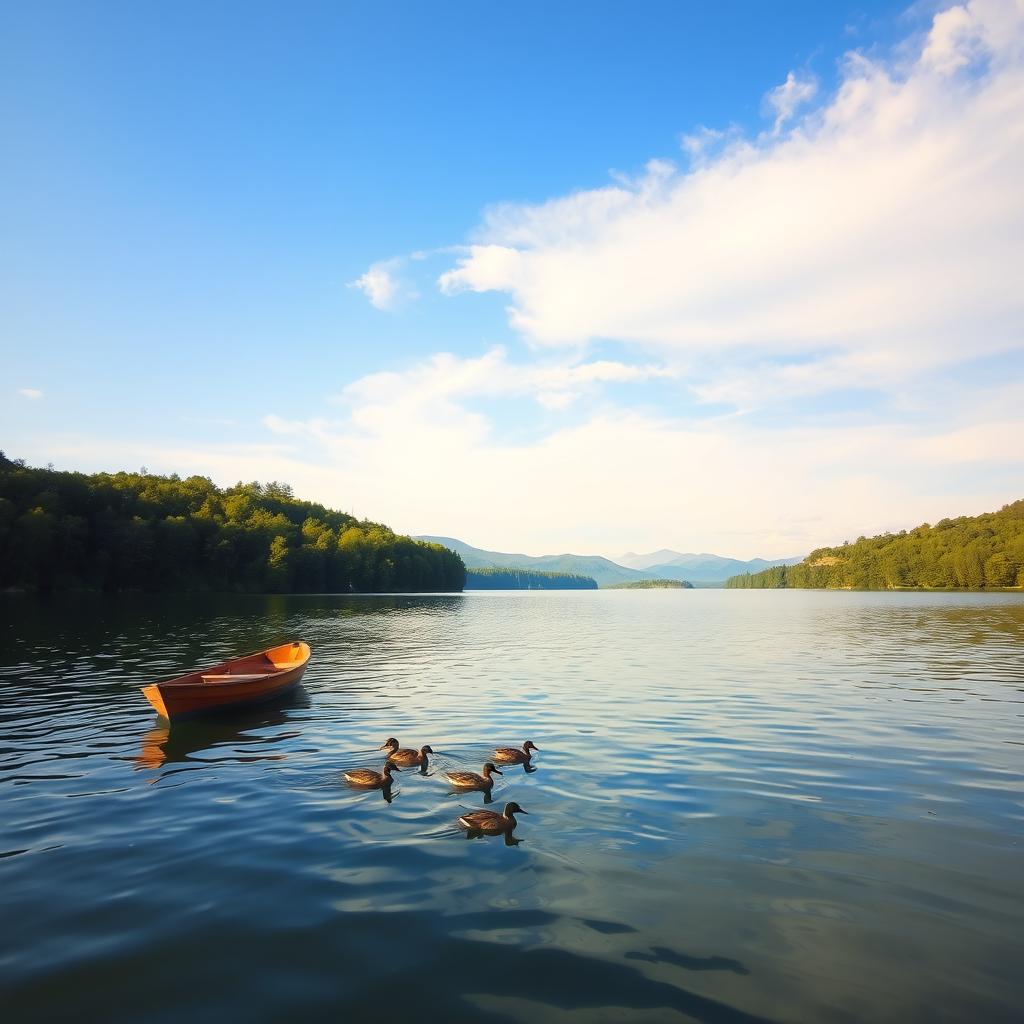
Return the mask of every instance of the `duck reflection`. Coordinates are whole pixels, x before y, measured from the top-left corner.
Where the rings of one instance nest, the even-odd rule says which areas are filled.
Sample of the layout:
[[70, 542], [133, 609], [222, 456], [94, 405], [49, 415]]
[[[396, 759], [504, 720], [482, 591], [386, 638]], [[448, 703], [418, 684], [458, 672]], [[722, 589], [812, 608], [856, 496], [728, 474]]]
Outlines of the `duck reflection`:
[[[249, 762], [285, 759], [286, 754], [266, 751], [267, 746], [302, 735], [300, 730], [264, 735], [261, 731], [288, 724], [295, 709], [310, 706], [306, 692], [300, 688], [292, 693], [269, 704], [210, 718], [179, 721], [172, 724], [162, 720], [141, 737], [140, 751], [135, 760], [136, 769], [157, 769], [167, 764], [224, 759]], [[234, 756], [204, 758], [195, 756], [204, 751], [213, 751], [219, 748], [233, 750]]]
[[488, 762], [483, 765], [482, 774], [465, 771], [451, 771], [446, 773], [446, 778], [454, 790], [461, 792], [476, 790], [484, 793], [484, 804], [492, 802], [492, 794], [494, 783], [493, 774], [504, 775], [493, 763]]
[[370, 769], [354, 769], [343, 773], [345, 779], [353, 788], [362, 789], [379, 789], [385, 801], [390, 804], [393, 798], [392, 791], [393, 780], [392, 773], [401, 771], [397, 765], [386, 762], [380, 773]]
[[[504, 846], [511, 847], [520, 845], [523, 840], [514, 836], [511, 831], [507, 831], [502, 834]], [[491, 835], [484, 832], [468, 830], [466, 833], [466, 839], [471, 840], [484, 838]]]

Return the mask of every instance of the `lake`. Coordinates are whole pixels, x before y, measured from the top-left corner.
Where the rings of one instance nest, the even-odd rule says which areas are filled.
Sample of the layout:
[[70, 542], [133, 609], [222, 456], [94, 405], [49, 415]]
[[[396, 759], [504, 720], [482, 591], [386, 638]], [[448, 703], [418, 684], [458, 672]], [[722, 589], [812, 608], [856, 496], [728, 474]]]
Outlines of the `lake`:
[[[0, 997], [7, 1021], [224, 1021], [361, 1020], [405, 1012], [427, 1020], [520, 1022], [1019, 1021], [1024, 985], [1024, 595], [695, 590], [502, 593], [412, 597], [71, 598], [46, 602], [13, 596], [0, 601]], [[137, 686], [293, 637], [308, 640], [314, 653], [301, 690], [288, 700], [215, 720], [162, 727]], [[534, 772], [508, 766], [490, 807], [515, 799], [526, 809], [509, 846], [500, 837], [468, 839], [455, 822], [462, 812], [484, 806], [481, 794], [452, 792], [440, 773], [456, 765], [478, 771], [496, 744], [537, 743]], [[355, 766], [380, 767], [386, 737], [436, 750], [426, 776], [404, 770], [390, 795], [350, 789], [341, 772]]]

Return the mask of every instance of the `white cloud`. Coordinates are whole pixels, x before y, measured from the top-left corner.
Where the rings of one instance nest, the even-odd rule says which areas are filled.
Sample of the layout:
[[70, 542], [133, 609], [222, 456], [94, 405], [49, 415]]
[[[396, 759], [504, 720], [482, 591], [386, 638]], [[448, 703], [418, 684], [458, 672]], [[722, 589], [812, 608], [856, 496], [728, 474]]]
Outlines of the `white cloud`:
[[[661, 375], [661, 368], [602, 362], [544, 366], [511, 362], [501, 348], [472, 359], [439, 354], [402, 372], [375, 373], [352, 383], [341, 393], [338, 419], [291, 423], [268, 417], [272, 429], [295, 440], [304, 456], [293, 473], [274, 469], [282, 478], [308, 482], [316, 499], [344, 503], [356, 494], [363, 509], [401, 530], [450, 534], [487, 547], [537, 552], [564, 550], [614, 552], [628, 547], [714, 550], [743, 557], [788, 555], [855, 536], [993, 508], [1018, 495], [1005, 491], [1024, 469], [1024, 459], [1007, 438], [1024, 436], [1020, 386], [970, 391], [971, 401], [941, 424], [932, 417], [891, 415], [871, 423], [804, 424], [766, 431], [741, 417], [701, 420], [638, 413], [604, 401], [596, 391], [572, 419], [548, 421], [526, 440], [499, 429], [488, 400], [531, 397], [550, 409], [583, 397], [576, 389]], [[926, 380], [912, 399], [926, 405], [951, 393]], [[950, 481], [981, 466], [992, 472], [951, 494]], [[324, 473], [311, 480], [310, 465], [319, 463]]]
[[693, 132], [684, 134], [680, 140], [681, 149], [688, 154], [692, 165], [703, 162], [707, 156], [731, 136], [735, 138], [735, 131], [729, 133], [701, 125]]
[[[276, 444], [162, 446], [149, 439], [32, 438], [24, 456], [97, 468], [144, 463], [156, 471], [202, 472], [227, 485], [238, 479], [287, 479], [300, 495], [388, 523], [400, 531], [458, 536], [485, 547], [541, 553], [563, 550], [613, 552], [661, 548], [709, 550], [740, 557], [793, 555], [820, 545], [960, 514], [976, 514], [1018, 497], [1024, 457], [1012, 439], [1024, 437], [1024, 385], [1012, 380], [990, 388], [969, 387], [955, 376], [924, 380], [907, 395], [906, 409], [864, 422], [811, 423], [766, 430], [742, 416], [702, 420], [636, 412], [611, 403], [603, 387], [661, 376], [664, 368], [598, 360], [571, 364], [514, 362], [500, 347], [473, 359], [440, 353], [404, 370], [370, 374], [343, 388], [333, 417], [293, 421], [269, 414], [264, 421]], [[527, 436], [503, 429], [495, 406], [500, 399], [538, 403], [541, 408], [577, 403], [571, 415], [523, 417], [534, 428]]]
[[507, 246], [491, 245], [475, 245], [470, 247], [468, 255], [458, 261], [458, 269], [447, 271], [439, 277], [438, 284], [441, 291], [449, 296], [467, 290], [479, 291], [504, 290], [514, 290], [521, 254], [518, 250]]
[[[436, 419], [456, 414], [457, 402], [468, 399], [532, 398], [548, 408], [563, 408], [586, 394], [593, 394], [600, 385], [638, 382], [672, 376], [673, 371], [663, 366], [651, 364], [637, 365], [605, 360], [578, 363], [550, 362], [516, 363], [509, 360], [506, 350], [498, 345], [477, 358], [462, 358], [446, 353], [439, 353], [405, 371], [390, 371], [371, 374], [348, 385], [338, 397], [340, 402], [353, 410], [353, 422], [364, 425], [372, 424], [378, 415], [387, 420], [398, 409], [419, 413], [428, 412]], [[462, 427], [470, 427], [476, 418], [460, 412], [457, 417]]]
[[812, 77], [799, 78], [790, 70], [784, 83], [768, 93], [765, 99], [766, 107], [774, 114], [774, 130], [777, 134], [786, 122], [792, 119], [798, 108], [809, 102], [817, 93], [817, 83]]
[[20, 388], [18, 394], [27, 399], [32, 400], [38, 400], [44, 397], [43, 391], [35, 388]]
[[469, 251], [466, 245], [449, 245], [429, 250], [417, 250], [373, 263], [364, 274], [346, 285], [362, 292], [374, 307], [387, 312], [392, 312], [409, 302], [420, 298], [419, 285], [428, 283], [436, 273], [421, 264], [440, 259], [448, 260], [453, 255], [457, 256]]
[[277, 435], [316, 438], [324, 436], [330, 427], [329, 421], [319, 418], [306, 421], [289, 421], [275, 414], [269, 414], [263, 418], [264, 426], [273, 433]]
[[703, 156], [685, 173], [658, 162], [638, 181], [585, 191], [539, 205], [502, 205], [486, 213], [476, 244], [438, 281], [443, 292], [500, 291], [511, 295], [510, 321], [530, 342], [559, 347], [606, 337], [671, 352], [733, 358], [735, 354], [824, 358], [820, 381], [830, 380], [829, 366], [856, 367], [865, 376], [884, 363], [887, 382], [961, 359], [1020, 347], [1024, 296], [1019, 279], [1024, 250], [1024, 5], [1013, 0], [979, 0], [941, 13], [909, 59], [877, 60], [853, 53], [844, 61], [840, 86], [823, 105], [797, 116], [796, 101], [808, 99], [810, 84], [793, 75], [769, 100], [781, 129], [753, 140], [729, 139], [717, 155], [706, 155], [713, 133], [693, 141], [691, 150]]
[[397, 307], [400, 297], [400, 288], [394, 272], [398, 262], [396, 259], [374, 263], [362, 276], [347, 285], [362, 291], [373, 306], [381, 311], [390, 311]]
[[932, 28], [921, 54], [921, 64], [941, 74], [950, 74], [966, 66], [983, 53], [983, 39], [978, 30], [978, 21], [965, 6], [956, 6], [936, 14]]

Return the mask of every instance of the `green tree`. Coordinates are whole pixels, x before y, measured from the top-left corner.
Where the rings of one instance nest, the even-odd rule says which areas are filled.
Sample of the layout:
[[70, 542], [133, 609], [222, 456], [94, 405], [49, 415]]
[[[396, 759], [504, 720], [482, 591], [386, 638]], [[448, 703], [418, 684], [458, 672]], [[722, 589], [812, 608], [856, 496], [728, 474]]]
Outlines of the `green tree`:
[[980, 589], [984, 587], [1024, 587], [1024, 501], [1016, 501], [995, 512], [978, 516], [943, 520], [933, 526], [924, 524], [912, 530], [870, 538], [860, 537], [856, 542], [814, 551], [803, 562], [788, 568], [774, 567], [758, 574], [735, 577], [726, 584], [731, 587], [850, 587], [868, 589], [907, 587]]
[[380, 524], [356, 521], [351, 515], [297, 499], [286, 483], [241, 483], [223, 490], [204, 477], [157, 476], [146, 472], [82, 474], [29, 467], [0, 453], [0, 587], [138, 589], [274, 590], [337, 591], [385, 589], [404, 590], [462, 590], [466, 569], [457, 554], [442, 547], [399, 536]]

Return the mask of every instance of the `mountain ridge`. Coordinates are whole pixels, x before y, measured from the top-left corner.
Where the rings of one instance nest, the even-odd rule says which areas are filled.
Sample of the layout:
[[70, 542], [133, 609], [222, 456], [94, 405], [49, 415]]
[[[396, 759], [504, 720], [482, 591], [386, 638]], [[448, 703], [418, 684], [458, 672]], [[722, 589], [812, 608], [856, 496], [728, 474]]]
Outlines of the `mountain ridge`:
[[528, 568], [590, 576], [601, 586], [657, 578], [653, 573], [630, 569], [600, 555], [580, 555], [565, 553], [553, 555], [531, 556], [522, 553], [502, 552], [477, 548], [456, 538], [433, 535], [418, 535], [417, 539], [439, 544], [454, 551], [462, 557], [467, 569], [482, 568]]
[[780, 565], [793, 565], [803, 561], [803, 555], [777, 559], [757, 559], [741, 560], [706, 552], [698, 553], [683, 553], [664, 548], [648, 554], [627, 553], [621, 556], [618, 563], [638, 570], [663, 576], [672, 579], [684, 579], [694, 582], [723, 582], [730, 577], [748, 572], [755, 573]]
[[467, 568], [527, 568], [591, 576], [603, 587], [615, 584], [657, 579], [664, 579], [708, 585], [723, 584], [730, 577], [748, 572], [755, 573], [774, 566], [795, 564], [802, 561], [802, 556], [773, 560], [761, 559], [741, 560], [708, 553], [683, 553], [664, 548], [646, 555], [628, 552], [621, 558], [633, 560], [634, 565], [597, 555], [581, 555], [570, 552], [548, 555], [532, 556], [519, 552], [502, 552], [479, 548], [457, 538], [434, 535], [418, 535], [416, 539], [440, 544], [457, 552], [462, 558]]

